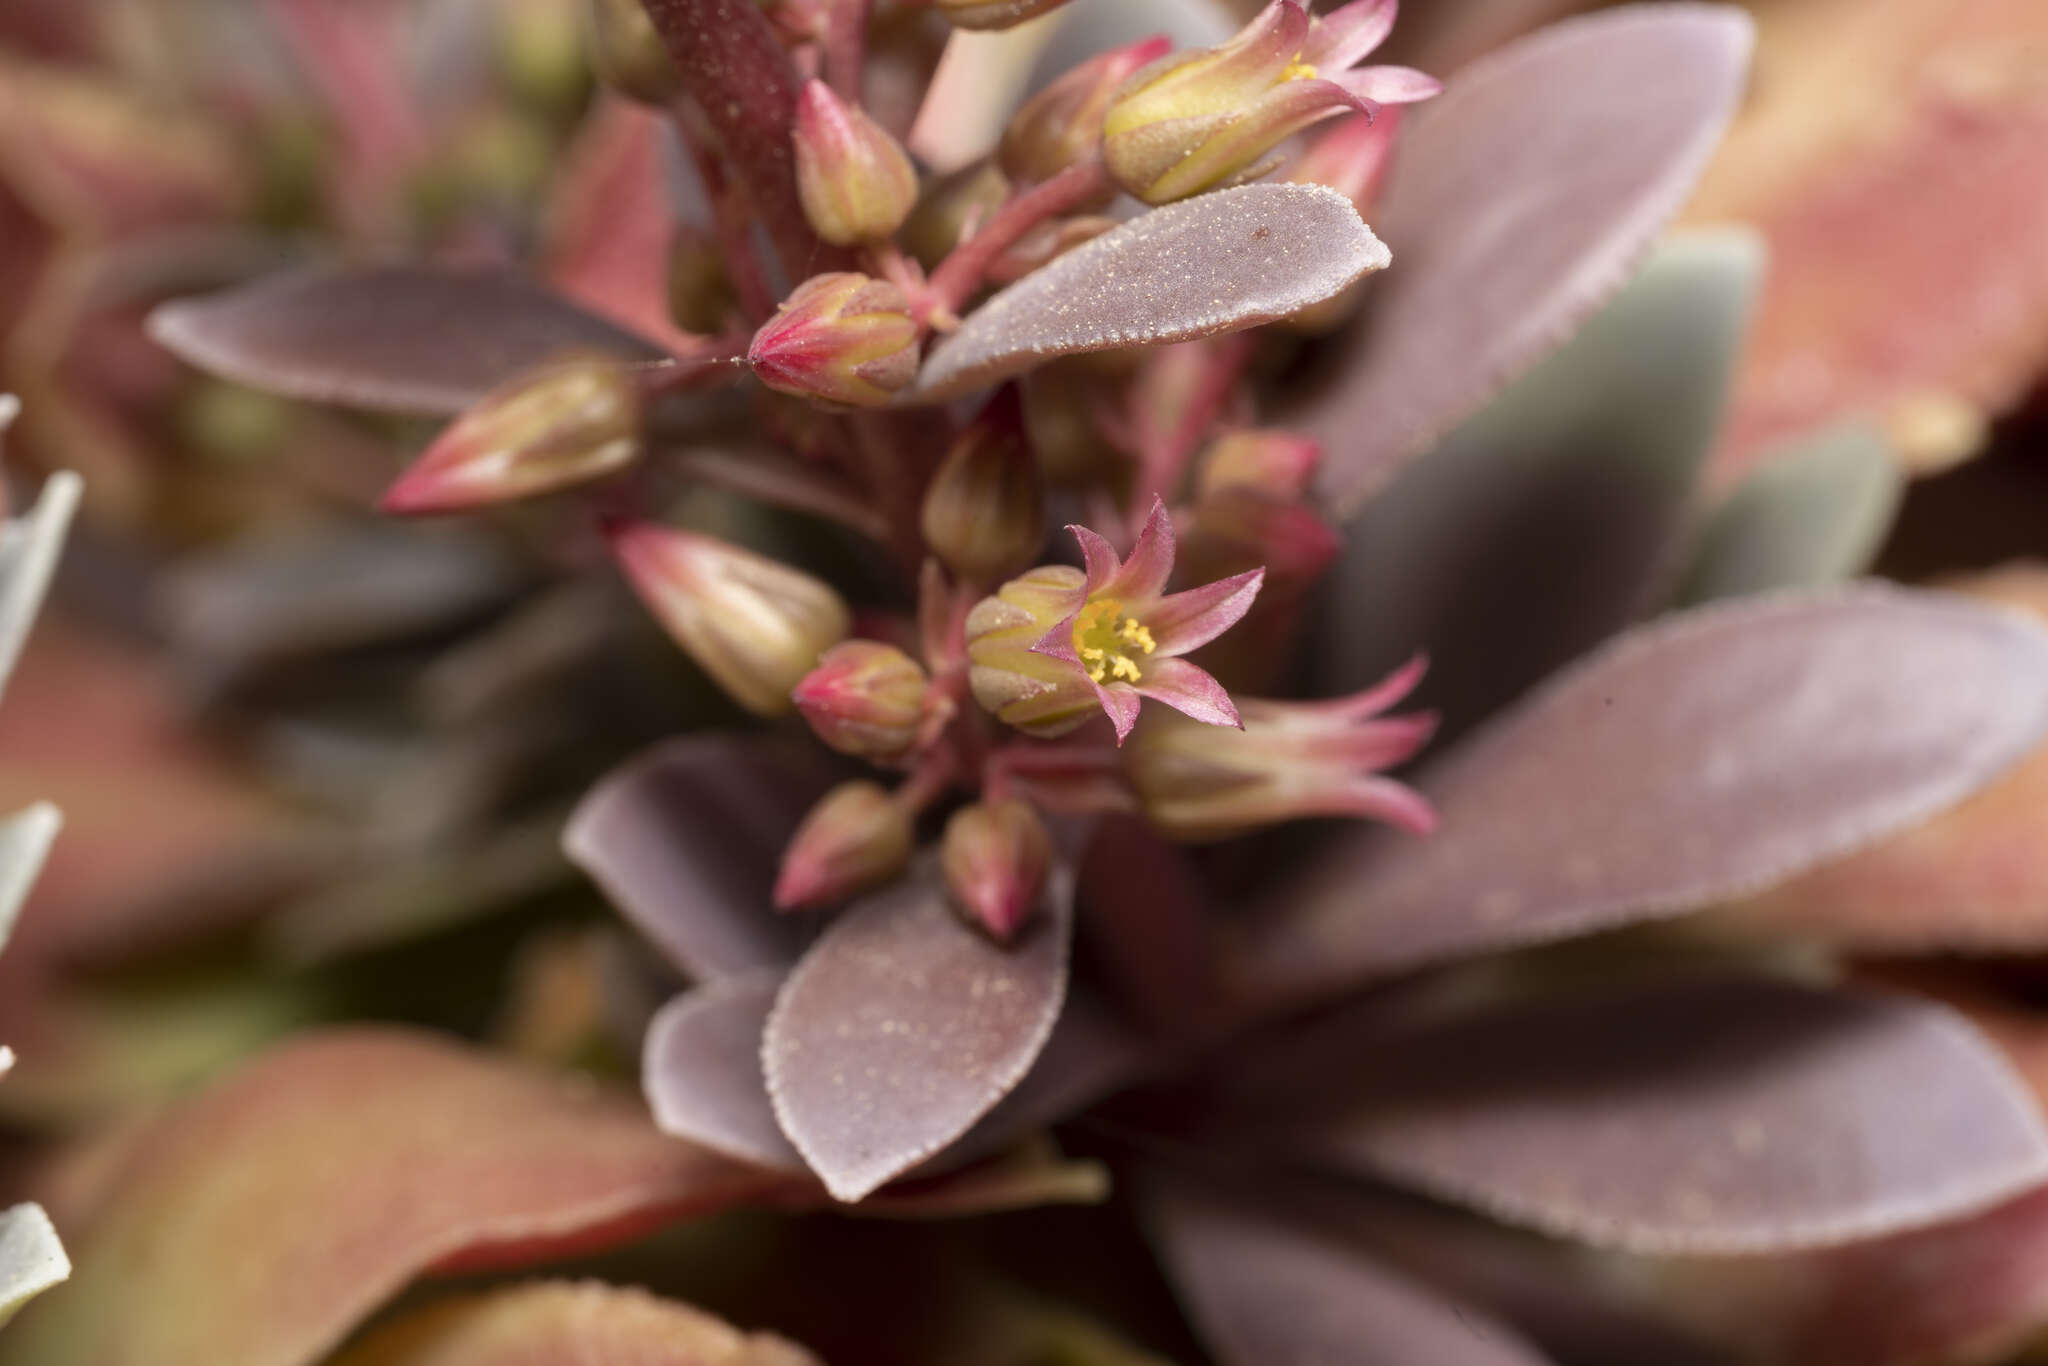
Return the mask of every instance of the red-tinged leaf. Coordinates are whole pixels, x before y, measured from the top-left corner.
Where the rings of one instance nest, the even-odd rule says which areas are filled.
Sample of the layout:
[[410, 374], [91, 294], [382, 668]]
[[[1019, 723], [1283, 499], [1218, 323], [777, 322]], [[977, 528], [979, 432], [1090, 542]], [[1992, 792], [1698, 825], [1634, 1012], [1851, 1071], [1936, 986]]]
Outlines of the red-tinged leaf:
[[1055, 868], [1041, 909], [1008, 944], [1000, 946], [956, 916], [936, 867], [927, 861], [903, 881], [856, 904], [828, 929], [786, 980], [768, 1023], [762, 1050], [768, 1085], [780, 1125], [836, 1199], [855, 1201], [936, 1153], [965, 1133], [1023, 1080], [1051, 1036], [1066, 995], [1072, 916], [1071, 876]]
[[827, 785], [827, 776], [771, 745], [726, 737], [687, 737], [662, 744], [611, 774], [585, 797], [570, 821], [563, 839], [570, 857], [601, 886], [619, 910], [680, 969], [700, 982], [793, 963], [814, 932], [806, 918], [775, 914], [771, 894], [780, 855], [803, 816]]
[[1233, 332], [1289, 316], [1341, 291], [1389, 262], [1387, 251], [1344, 197], [1321, 186], [1270, 184], [1215, 192], [1150, 212], [1069, 252], [989, 300], [929, 355], [919, 380], [919, 398], [933, 400], [964, 394], [1064, 355], [1121, 347], [1162, 344]]
[[[1689, 213], [1698, 221], [1754, 223], [1768, 238], [1774, 265], [1717, 472], [1732, 480], [1803, 430], [1852, 416], [1878, 418], [1908, 464], [1923, 468], [1973, 454], [1989, 417], [2006, 411], [2029, 393], [2048, 358], [2048, 94], [2039, 77], [2041, 44], [2048, 39], [2048, 11], [2032, 0], [1766, 0], [1755, 5], [1765, 79], [1737, 121]], [[1891, 282], [1878, 299], [1867, 286], [1875, 278]]]
[[458, 413], [512, 377], [565, 354], [594, 352], [628, 361], [656, 361], [663, 353], [647, 342], [508, 271], [382, 266], [294, 273], [216, 295], [164, 304], [150, 316], [151, 336], [185, 360], [217, 376], [294, 398], [385, 411], [439, 415]]
[[1252, 995], [1280, 1000], [1314, 995], [1415, 966], [1678, 914], [1779, 882], [1929, 818], [1971, 795], [2039, 744], [2048, 728], [2048, 633], [2022, 618], [1950, 595], [1869, 586], [1711, 606], [1632, 631], [1555, 679], [1469, 739], [1416, 784], [1441, 814], [1440, 832], [1425, 840], [1376, 831], [1346, 832], [1267, 901], [1271, 914], [1249, 928], [1236, 962]]
[[[2033, 952], [2048, 946], [2048, 858], [2043, 857], [2043, 812], [2048, 810], [2048, 749], [2037, 749], [2013, 771], [1947, 813], [1874, 846], [1712, 913], [1707, 922], [1713, 929], [1780, 942], [1788, 938], [1813, 941], [1850, 952], [1870, 954]], [[2048, 569], [2027, 563], [1955, 584], [1961, 591], [2048, 620]]]
[[1646, 1252], [1759, 1253], [1828, 1246], [1972, 1215], [2048, 1180], [2048, 1132], [2018, 1077], [1986, 1040], [1950, 1010], [1901, 996], [1815, 989], [1765, 980], [1709, 977], [1482, 1009], [1463, 1018], [1393, 1027], [1350, 1066], [1342, 1099], [1285, 1126], [1288, 1142], [1323, 1160], [1372, 1172], [1544, 1231], [1599, 1245]]
[[73, 1286], [23, 1313], [8, 1347], [45, 1366], [311, 1366], [380, 1303], [422, 1273], [528, 1263], [618, 1243], [662, 1224], [772, 1193], [786, 1179], [734, 1164], [658, 1133], [632, 1101], [583, 1083], [513, 1068], [451, 1043], [399, 1031], [357, 1030], [312, 1037], [277, 1049], [176, 1110], [144, 1139], [76, 1256]]
[[63, 1282], [69, 1276], [70, 1264], [48, 1216], [36, 1205], [26, 1204], [0, 1210], [0, 1329], [31, 1298]]
[[813, 1355], [777, 1336], [745, 1333], [699, 1310], [640, 1291], [595, 1283], [547, 1283], [525, 1285], [480, 1296], [445, 1300], [386, 1324], [334, 1359], [332, 1366], [581, 1366], [819, 1366]]
[[1322, 1363], [1371, 1362], [1378, 1366], [1543, 1366], [1548, 1360], [1511, 1329], [1476, 1310], [1449, 1300], [1354, 1248], [1310, 1232], [1256, 1210], [1180, 1188], [1162, 1188], [1149, 1203], [1153, 1229], [1183, 1300], [1214, 1354], [1224, 1366], [1318, 1366]]
[[1376, 224], [1398, 264], [1367, 300], [1359, 329], [1333, 359], [1321, 388], [1282, 420], [1325, 442], [1324, 490], [1341, 513], [1353, 513], [1405, 464], [1562, 341], [1600, 302], [1624, 283], [1703, 168], [1741, 92], [1751, 44], [1751, 25], [1738, 9], [1715, 4], [1637, 5], [1552, 26], [1460, 71], [1445, 95], [1409, 113]]

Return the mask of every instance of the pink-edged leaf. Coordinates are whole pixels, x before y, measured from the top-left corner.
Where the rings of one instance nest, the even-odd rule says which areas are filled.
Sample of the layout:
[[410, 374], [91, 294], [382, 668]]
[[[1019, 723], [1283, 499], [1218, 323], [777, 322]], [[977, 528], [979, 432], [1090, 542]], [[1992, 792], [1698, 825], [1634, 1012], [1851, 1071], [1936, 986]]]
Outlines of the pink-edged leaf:
[[1237, 961], [1254, 996], [1309, 996], [1422, 964], [1680, 913], [1768, 886], [1929, 818], [1976, 791], [2040, 743], [2048, 728], [2048, 634], [2024, 618], [1952, 595], [1866, 586], [1710, 606], [1632, 631], [1550, 682], [1468, 740], [1417, 784], [1442, 817], [1438, 834], [1421, 840], [1375, 831], [1347, 833], [1269, 899], [1271, 914], [1250, 927]]
[[594, 352], [630, 361], [654, 361], [663, 355], [656, 347], [509, 271], [381, 265], [358, 269], [326, 269], [280, 276], [225, 293], [162, 305], [150, 316], [150, 335], [184, 359], [216, 376], [290, 397], [384, 411], [438, 415], [456, 414], [521, 372], [565, 354]]
[[582, 1082], [526, 1071], [451, 1043], [406, 1031], [364, 1029], [308, 1037], [268, 1053], [169, 1114], [141, 1141], [75, 1256], [75, 1278], [66, 1293], [32, 1304], [10, 1328], [9, 1354], [51, 1366], [311, 1366], [381, 1303], [421, 1273], [522, 1264], [611, 1245], [668, 1222], [775, 1193], [788, 1179], [727, 1161], [661, 1134], [632, 1100]]
[[1146, 610], [1145, 621], [1159, 652], [1169, 657], [1188, 653], [1210, 642], [1236, 624], [1249, 611], [1263, 583], [1265, 570], [1257, 569], [1172, 594]]
[[1241, 727], [1239, 715], [1223, 685], [1205, 670], [1185, 660], [1169, 658], [1148, 663], [1143, 680], [1136, 688], [1142, 696], [1169, 706], [1198, 721], [1213, 725]]
[[1750, 22], [1734, 7], [1699, 4], [1637, 5], [1556, 25], [1463, 69], [1446, 94], [1410, 114], [1376, 224], [1400, 263], [1368, 300], [1359, 329], [1332, 359], [1322, 386], [1282, 420], [1325, 441], [1325, 492], [1342, 513], [1354, 512], [1404, 465], [1556, 345], [1628, 277], [1703, 168], [1740, 95], [1751, 43]]
[[1287, 317], [1331, 296], [1392, 259], [1344, 196], [1320, 186], [1265, 184], [1218, 191], [1150, 212], [1061, 256], [979, 307], [956, 333], [932, 350], [919, 381], [919, 398], [932, 401], [966, 393], [1067, 354], [1181, 341], [1231, 332]]
[[700, 981], [793, 963], [813, 933], [806, 920], [774, 913], [771, 893], [779, 858], [802, 817], [827, 785], [825, 774], [769, 743], [718, 736], [693, 736], [665, 742], [609, 775], [577, 807], [562, 838], [569, 857], [606, 891], [615, 906], [681, 970]]
[[1950, 1010], [1903, 996], [1813, 988], [1765, 979], [1696, 978], [1479, 1009], [1461, 1018], [1393, 1024], [1349, 1064], [1341, 1098], [1285, 1126], [1288, 1142], [1324, 1161], [1360, 1168], [1541, 1230], [1599, 1245], [1646, 1252], [1756, 1253], [1835, 1245], [1971, 1215], [2048, 1180], [2048, 1130], [2019, 1079], [1986, 1039]]
[[999, 945], [963, 922], [951, 908], [937, 867], [927, 860], [903, 881], [856, 904], [828, 930], [788, 977], [769, 1020], [762, 1055], [779, 1123], [836, 1199], [855, 1201], [954, 1142], [1018, 1085], [1046, 1045], [1065, 1000], [1072, 921], [1071, 876], [1055, 868], [1041, 909], [1007, 945]]
[[1446, 1298], [1374, 1260], [1369, 1254], [1252, 1208], [1180, 1187], [1161, 1187], [1149, 1202], [1150, 1223], [1181, 1297], [1208, 1345], [1224, 1366], [1318, 1366], [1322, 1363], [1370, 1362], [1377, 1366], [1544, 1366], [1548, 1359], [1511, 1329], [1479, 1311]]
[[776, 970], [713, 981], [674, 998], [650, 1022], [644, 1046], [642, 1082], [657, 1125], [664, 1131], [707, 1148], [764, 1167], [800, 1174], [810, 1169], [781, 1130], [767, 1092], [762, 1060], [762, 1039], [784, 975]]
[[0, 1210], [0, 1328], [31, 1298], [61, 1283], [69, 1277], [70, 1264], [48, 1215], [38, 1205], [24, 1204]]
[[815, 1356], [778, 1336], [746, 1333], [696, 1309], [635, 1289], [595, 1283], [540, 1282], [441, 1301], [382, 1325], [334, 1359], [332, 1366], [599, 1366], [820, 1366]]

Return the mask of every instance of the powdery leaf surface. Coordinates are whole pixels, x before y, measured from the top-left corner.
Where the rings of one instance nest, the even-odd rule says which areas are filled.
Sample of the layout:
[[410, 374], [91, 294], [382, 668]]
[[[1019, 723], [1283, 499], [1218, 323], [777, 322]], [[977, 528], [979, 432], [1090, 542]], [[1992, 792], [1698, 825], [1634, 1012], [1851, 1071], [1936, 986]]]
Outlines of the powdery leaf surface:
[[1467, 1306], [1456, 1304], [1354, 1249], [1283, 1222], [1207, 1196], [1172, 1187], [1161, 1191], [1150, 1203], [1150, 1221], [1173, 1280], [1207, 1344], [1225, 1366], [1304, 1366], [1355, 1361], [1397, 1366], [1542, 1366], [1549, 1360], [1504, 1325]]
[[1344, 196], [1321, 186], [1262, 184], [1211, 193], [1152, 211], [1067, 253], [986, 302], [927, 358], [917, 389], [920, 400], [940, 400], [988, 385], [1063, 355], [1121, 347], [1176, 342], [1236, 331], [1289, 316], [1339, 292], [1366, 274], [1387, 267], [1389, 254]]
[[1907, 997], [1818, 989], [1761, 979], [1696, 979], [1485, 1009], [1465, 1018], [1399, 1030], [1352, 1064], [1344, 1101], [1331, 1103], [1289, 1130], [1304, 1152], [1360, 1168], [1553, 1234], [1637, 1252], [1755, 1253], [1834, 1245], [1974, 1214], [2032, 1188], [2048, 1176], [2048, 1133], [2020, 1080], [1989, 1043], [1950, 1010]]
[[1706, 164], [1741, 94], [1751, 46], [1751, 23], [1734, 7], [1702, 4], [1635, 5], [1550, 26], [1459, 71], [1442, 96], [1411, 111], [1375, 225], [1399, 264], [1367, 296], [1360, 325], [1331, 358], [1317, 387], [1280, 421], [1316, 435], [1328, 448], [1323, 490], [1341, 513], [1353, 513], [1400, 469], [1559, 343], [1631, 274]]
[[1073, 916], [1071, 877], [1055, 872], [1040, 910], [1009, 945], [999, 945], [958, 918], [934, 863], [927, 862], [897, 885], [863, 899], [838, 919], [791, 973], [774, 1005], [762, 1049], [771, 1098], [782, 1128], [836, 1199], [856, 1201], [956, 1140], [1018, 1085], [1045, 1047], [1065, 1000]]
[[1273, 895], [1233, 961], [1255, 998], [1290, 1000], [1425, 964], [1673, 915], [1766, 887], [1927, 819], [1971, 795], [2041, 743], [2048, 730], [2048, 633], [2021, 617], [1949, 595], [1871, 586], [1705, 607], [1628, 633], [1550, 682], [1475, 734], [1424, 775], [1419, 785], [1441, 813], [1440, 832], [1424, 840], [1375, 829], [1345, 834]]
[[308, 1037], [264, 1055], [172, 1113], [142, 1143], [76, 1255], [76, 1276], [66, 1293], [32, 1306], [10, 1330], [9, 1351], [47, 1366], [311, 1366], [373, 1309], [423, 1272], [518, 1265], [607, 1246], [666, 1223], [762, 1196], [787, 1179], [730, 1162], [658, 1133], [635, 1102], [591, 1085], [510, 1066], [465, 1048], [408, 1031], [361, 1029]]
[[457, 413], [522, 371], [565, 354], [598, 352], [632, 362], [658, 360], [662, 353], [643, 340], [511, 272], [398, 265], [296, 272], [216, 295], [164, 304], [150, 316], [150, 335], [184, 359], [222, 378], [294, 398], [385, 411], [434, 415]]

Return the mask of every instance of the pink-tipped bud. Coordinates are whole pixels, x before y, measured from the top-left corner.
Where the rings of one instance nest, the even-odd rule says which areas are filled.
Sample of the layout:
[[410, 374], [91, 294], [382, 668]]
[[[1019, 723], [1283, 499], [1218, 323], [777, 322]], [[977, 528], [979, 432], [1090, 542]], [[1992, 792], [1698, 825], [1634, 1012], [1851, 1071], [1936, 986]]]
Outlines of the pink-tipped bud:
[[1024, 104], [1008, 124], [997, 155], [1003, 170], [1014, 179], [1025, 182], [1045, 181], [1096, 153], [1101, 141], [1105, 114], [1117, 89], [1135, 72], [1164, 56], [1172, 47], [1171, 40], [1161, 34], [1102, 54], [1072, 69]]
[[1332, 564], [1342, 548], [1339, 536], [1313, 505], [1300, 498], [1283, 497], [1249, 485], [1229, 485], [1204, 495], [1196, 504], [1181, 537], [1180, 556], [1188, 574], [1211, 579], [1261, 566], [1267, 570], [1267, 584], [1276, 600], [1313, 584]]
[[777, 909], [787, 910], [831, 904], [897, 877], [909, 862], [914, 843], [913, 814], [882, 787], [870, 781], [847, 782], [829, 792], [807, 815], [784, 852], [772, 896]]
[[610, 531], [612, 551], [636, 591], [668, 632], [735, 702], [758, 715], [775, 717], [792, 709], [791, 691], [817, 663], [821, 653], [847, 636], [851, 616], [841, 598], [826, 584], [777, 561], [711, 537], [637, 522]]
[[924, 669], [903, 651], [877, 641], [853, 640], [832, 647], [794, 689], [793, 700], [814, 731], [828, 745], [844, 754], [886, 762], [901, 757], [916, 745], [924, 731], [932, 697], [929, 679]]
[[1006, 386], [958, 437], [928, 488], [922, 509], [921, 526], [926, 542], [956, 576], [967, 583], [991, 584], [1033, 563], [1045, 537], [1045, 504], [1037, 464], [1026, 437], [1021, 401], [1015, 386]]
[[603, 477], [633, 463], [641, 452], [642, 399], [632, 368], [610, 360], [590, 359], [552, 365], [516, 379], [489, 394], [454, 421], [384, 495], [379, 505], [387, 514], [410, 515], [449, 512], [529, 497]]
[[756, 333], [749, 348], [748, 363], [764, 384], [781, 392], [847, 407], [882, 407], [917, 376], [919, 329], [911, 316], [909, 302], [897, 286], [856, 273], [831, 273], [807, 279]]
[[949, 889], [959, 908], [1001, 942], [1011, 939], [1039, 903], [1052, 862], [1052, 841], [1041, 819], [1029, 803], [1019, 800], [974, 803], [953, 814], [945, 828], [940, 862]]
[[794, 137], [798, 191], [808, 221], [823, 240], [844, 247], [888, 238], [900, 227], [918, 199], [917, 174], [901, 144], [863, 110], [844, 100], [822, 81], [808, 80], [799, 95]]
[[1436, 726], [1432, 715], [1383, 716], [1420, 681], [1424, 666], [1418, 659], [1370, 690], [1345, 698], [1303, 703], [1238, 698], [1243, 730], [1202, 725], [1162, 710], [1139, 729], [1125, 750], [1129, 773], [1149, 820], [1168, 837], [1193, 843], [1221, 839], [1279, 822], [1318, 816], [1342, 816], [1383, 821], [1420, 835], [1434, 829], [1435, 815], [1425, 798], [1382, 772], [1415, 756]]
[[1212, 445], [1201, 467], [1197, 489], [1200, 498], [1230, 487], [1248, 487], [1281, 499], [1301, 499], [1306, 493], [1324, 455], [1320, 443], [1308, 436], [1281, 430], [1239, 430], [1226, 434]]
[[588, 0], [585, 12], [585, 28], [591, 65], [602, 82], [629, 98], [664, 110], [683, 89], [681, 77], [641, 0]]
[[934, 0], [934, 8], [957, 28], [976, 30], [996, 30], [1009, 28], [1062, 6], [1070, 0]]

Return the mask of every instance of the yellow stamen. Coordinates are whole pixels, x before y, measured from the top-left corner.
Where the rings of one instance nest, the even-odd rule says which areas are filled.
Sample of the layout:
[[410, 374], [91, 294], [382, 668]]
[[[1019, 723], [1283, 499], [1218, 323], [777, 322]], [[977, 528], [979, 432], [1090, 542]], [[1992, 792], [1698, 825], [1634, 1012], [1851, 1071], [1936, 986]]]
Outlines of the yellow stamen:
[[1116, 681], [1139, 682], [1143, 676], [1134, 656], [1152, 654], [1157, 646], [1150, 631], [1134, 617], [1126, 616], [1121, 603], [1112, 597], [1090, 601], [1077, 616], [1072, 634], [1075, 649], [1091, 679], [1097, 683]]
[[1318, 75], [1317, 68], [1313, 65], [1296, 59], [1281, 74], [1281, 81], [1288, 81], [1306, 79], [1316, 79]]

